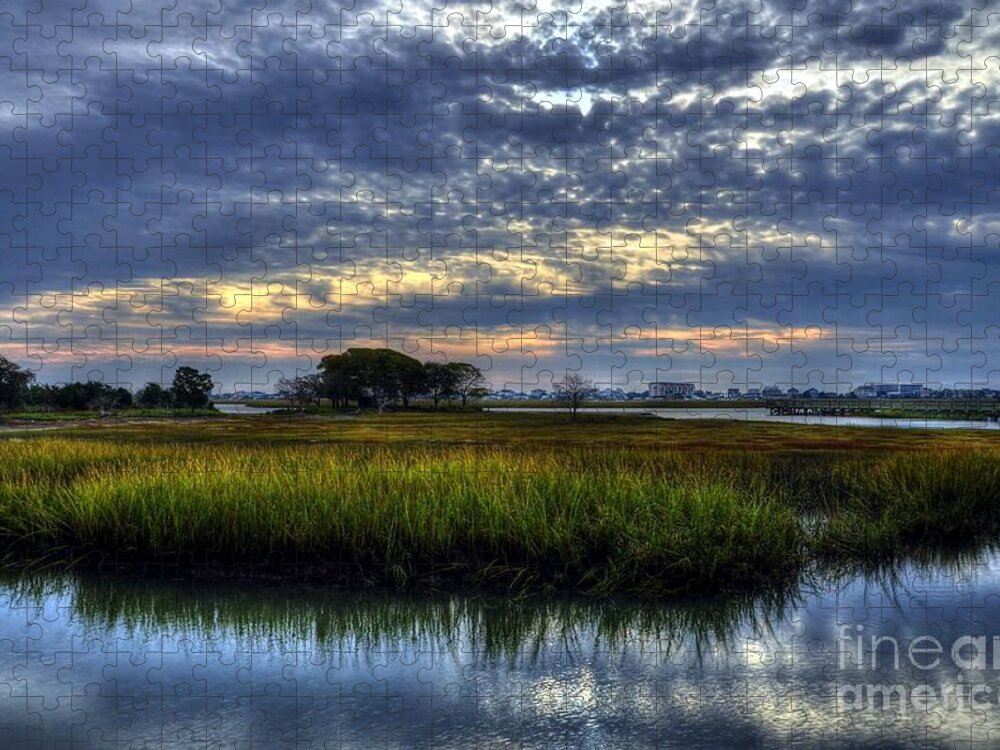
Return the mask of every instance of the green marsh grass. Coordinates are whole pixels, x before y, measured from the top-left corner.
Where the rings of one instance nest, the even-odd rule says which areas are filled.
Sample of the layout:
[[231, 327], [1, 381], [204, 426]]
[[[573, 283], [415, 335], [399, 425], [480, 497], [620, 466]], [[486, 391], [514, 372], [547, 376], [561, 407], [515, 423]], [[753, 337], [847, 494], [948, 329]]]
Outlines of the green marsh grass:
[[1000, 530], [1000, 450], [945, 450], [918, 455], [898, 454], [873, 462], [852, 461], [836, 466], [832, 473], [832, 484], [838, 489], [827, 514], [830, 520], [814, 544], [821, 554], [836, 557], [847, 556], [870, 560], [893, 559], [909, 550], [927, 548], [942, 550], [969, 548], [996, 540]]
[[922, 548], [970, 547], [1000, 534], [1000, 447], [982, 437], [860, 434], [853, 443], [839, 430], [715, 424], [674, 425], [639, 419], [601, 418], [563, 425], [539, 417], [401, 416], [351, 422], [266, 418], [69, 431], [0, 441], [0, 537], [8, 564], [158, 564], [190, 569], [321, 577], [351, 584], [478, 588], [523, 592], [566, 590], [651, 596], [741, 591], [785, 586], [817, 567], [896, 559]]
[[195, 549], [218, 561], [314, 565], [326, 571], [402, 584], [426, 577], [518, 588], [554, 588], [661, 593], [690, 588], [742, 588], [796, 561], [803, 545], [796, 512], [769, 497], [764, 485], [737, 487], [733, 477], [711, 477], [704, 471], [667, 477], [656, 457], [626, 452], [596, 457], [582, 451], [527, 454], [506, 449], [390, 450], [382, 448], [276, 447], [271, 448], [131, 445], [51, 440], [0, 443], [0, 535], [14, 548], [114, 554], [124, 559], [152, 560]]

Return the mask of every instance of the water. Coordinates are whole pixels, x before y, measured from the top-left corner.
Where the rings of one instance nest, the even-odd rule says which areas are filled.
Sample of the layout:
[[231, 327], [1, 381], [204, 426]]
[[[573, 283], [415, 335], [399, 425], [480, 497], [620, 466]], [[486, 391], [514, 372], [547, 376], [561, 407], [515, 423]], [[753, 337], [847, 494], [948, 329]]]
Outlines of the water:
[[[694, 420], [698, 419], [713, 420], [776, 422], [810, 425], [825, 425], [847, 427], [922, 429], [949, 429], [1000, 430], [1000, 422], [914, 418], [887, 418], [848, 416], [837, 416], [771, 415], [767, 408], [689, 408], [645, 409], [633, 407], [591, 407], [579, 409], [581, 413], [630, 414], [647, 414], [665, 419]], [[551, 407], [488, 407], [485, 411], [501, 413], [568, 412], [565, 408]]]
[[282, 410], [284, 407], [255, 407], [240, 403], [217, 403], [213, 405], [218, 412], [225, 414], [229, 414], [244, 415], [248, 416], [274, 413]]
[[[121, 580], [86, 576], [53, 576], [0, 582], [0, 685], [0, 731], [5, 747], [69, 747], [71, 741], [116, 742], [120, 747], [160, 746], [293, 747], [407, 748], [524, 747], [934, 747], [954, 742], [988, 742], [999, 726], [1000, 639], [981, 669], [964, 669], [970, 649], [948, 652], [963, 636], [1000, 636], [1000, 558], [988, 553], [961, 563], [909, 566], [890, 574], [808, 584], [787, 595], [682, 606], [568, 599], [515, 601], [481, 598], [365, 594], [305, 585]], [[964, 707], [912, 706], [920, 689], [946, 696], [964, 685], [982, 686], [982, 702]], [[895, 689], [896, 701], [886, 711], [856, 703], [848, 688], [862, 683]], [[934, 657], [906, 650], [915, 638], [934, 637], [944, 652], [936, 666], [925, 670]], [[856, 635], [889, 637], [874, 655], [866, 639], [858, 656]], [[916, 645], [934, 651], [926, 638]]]

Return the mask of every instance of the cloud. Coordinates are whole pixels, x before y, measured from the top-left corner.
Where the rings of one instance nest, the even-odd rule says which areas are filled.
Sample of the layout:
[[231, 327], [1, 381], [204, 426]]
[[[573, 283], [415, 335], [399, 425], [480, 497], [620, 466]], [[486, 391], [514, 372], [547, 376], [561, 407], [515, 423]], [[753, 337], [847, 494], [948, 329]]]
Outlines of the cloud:
[[[979, 7], [917, 3], [894, 8], [775, 2], [674, 7], [632, 4], [621, 9], [542, 7], [529, 14], [513, 4], [348, 6], [283, 3], [257, 10], [182, 2], [167, 10], [97, 1], [82, 11], [51, 9], [0, 15], [0, 335], [32, 362], [85, 348], [89, 368], [118, 367], [96, 349], [110, 341], [128, 354], [130, 377], [140, 381], [168, 365], [148, 359], [151, 335], [168, 355], [190, 356], [173, 333], [198, 330], [222, 381], [252, 380], [253, 368], [294, 369], [327, 350], [373, 334], [419, 353], [444, 330], [504, 342], [508, 325], [530, 330], [560, 325], [565, 350], [584, 368], [670, 372], [671, 378], [709, 381], [740, 368], [765, 383], [832, 366], [858, 382], [891, 377], [894, 358], [943, 382], [995, 380], [1000, 367], [985, 306], [997, 289], [995, 162], [996, 33]], [[750, 324], [776, 345], [738, 357], [720, 349], [694, 362], [613, 347], [633, 329], [655, 339], [660, 326], [697, 332]], [[559, 367], [550, 349], [539, 345], [529, 365], [490, 346], [491, 367], [504, 379]], [[789, 325], [824, 331], [806, 358], [781, 336]], [[874, 335], [882, 342], [877, 363], [853, 355]], [[851, 363], [837, 352], [849, 330]], [[85, 330], [88, 349], [66, 331]]]

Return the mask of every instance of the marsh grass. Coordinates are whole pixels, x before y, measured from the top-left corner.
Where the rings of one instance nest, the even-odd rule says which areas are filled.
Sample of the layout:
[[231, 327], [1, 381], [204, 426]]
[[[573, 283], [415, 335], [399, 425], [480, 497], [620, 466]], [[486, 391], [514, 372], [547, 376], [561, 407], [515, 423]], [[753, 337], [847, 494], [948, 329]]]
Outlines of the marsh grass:
[[895, 558], [911, 550], [962, 550], [995, 540], [1000, 531], [1000, 452], [993, 450], [945, 450], [918, 455], [893, 455], [874, 462], [853, 461], [835, 466], [832, 472], [832, 484], [838, 491], [830, 501], [827, 514], [829, 521], [818, 536], [814, 545], [821, 556], [858, 558], [875, 561]]
[[199, 551], [207, 562], [239, 562], [257, 565], [310, 565], [332, 573], [404, 584], [422, 578], [459, 579], [479, 585], [661, 593], [696, 588], [741, 588], [753, 585], [766, 570], [771, 578], [797, 561], [803, 543], [795, 511], [768, 497], [764, 484], [737, 486], [734, 475], [711, 477], [703, 466], [683, 477], [678, 470], [666, 475], [654, 456], [629, 453], [596, 457], [580, 451], [527, 454], [509, 450], [464, 448], [402, 452], [385, 449], [296, 447], [272, 448], [131, 445], [47, 440], [0, 444], [0, 533], [14, 552], [54, 550], [151, 561], [182, 552]]
[[[923, 442], [866, 452], [753, 444], [739, 451], [720, 438], [716, 451], [656, 444], [646, 424], [604, 420], [602, 434], [583, 421], [564, 442], [531, 437], [532, 420], [524, 432], [500, 441], [494, 419], [448, 436], [428, 431], [421, 443], [386, 432], [382, 443], [348, 439], [354, 430], [378, 434], [390, 421], [339, 427], [324, 440], [253, 441], [229, 437], [230, 421], [220, 420], [222, 439], [212, 442], [210, 430], [187, 428], [190, 441], [152, 442], [162, 432], [121, 432], [117, 441], [100, 434], [84, 440], [50, 435], [0, 442], [0, 536], [8, 565], [161, 565], [176, 569], [322, 577], [356, 585], [467, 587], [523, 592], [562, 590], [645, 595], [746, 591], [785, 586], [813, 568], [895, 559], [919, 548], [967, 548], [1000, 534], [1000, 449], [985, 442], [930, 449]], [[706, 424], [702, 441], [726, 431]], [[617, 440], [606, 438], [609, 425], [617, 430]], [[268, 421], [257, 437], [271, 434]]]

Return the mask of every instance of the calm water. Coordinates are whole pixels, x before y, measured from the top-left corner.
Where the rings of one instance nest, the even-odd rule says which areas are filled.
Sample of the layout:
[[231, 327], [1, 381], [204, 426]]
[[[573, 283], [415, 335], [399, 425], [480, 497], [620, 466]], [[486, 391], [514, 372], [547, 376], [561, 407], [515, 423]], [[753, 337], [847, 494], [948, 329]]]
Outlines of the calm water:
[[[0, 733], [4, 747], [112, 747], [344, 747], [348, 748], [585, 747], [925, 747], [994, 741], [1000, 726], [1000, 558], [990, 553], [966, 562], [904, 568], [893, 575], [817, 583], [769, 601], [726, 601], [686, 606], [572, 600], [510, 601], [359, 594], [316, 587], [49, 577], [0, 584], [0, 700]], [[864, 684], [892, 691], [888, 706], [863, 705]], [[973, 646], [962, 647], [962, 637], [986, 635], [983, 665], [971, 661]], [[972, 685], [976, 701], [931, 703], [931, 692], [947, 701]], [[872, 651], [870, 636], [885, 636], [878, 649]]]
[[[698, 420], [730, 420], [776, 422], [813, 425], [825, 425], [853, 427], [900, 428], [923, 429], [967, 429], [1000, 431], [1000, 423], [994, 422], [963, 420], [914, 419], [843, 416], [793, 416], [771, 415], [767, 408], [691, 408], [645, 409], [633, 407], [593, 407], [579, 409], [583, 412], [590, 413], [648, 414], [665, 419]], [[558, 412], [567, 412], [565, 408], [488, 407], [486, 411], [502, 413]]]
[[[647, 413], [663, 419], [693, 420], [697, 419], [718, 420], [734, 420], [856, 427], [929, 429], [967, 429], [1000, 431], [1000, 422], [962, 420], [910, 419], [893, 418], [812, 416], [792, 416], [770, 415], [766, 408], [693, 408], [645, 409], [633, 407], [592, 407], [579, 410], [588, 413], [617, 413], [632, 414]], [[283, 410], [279, 407], [253, 407], [242, 404], [216, 404], [216, 409], [222, 413], [242, 415], [269, 414]], [[486, 407], [484, 411], [502, 413], [563, 412], [567, 409], [555, 407], [526, 408], [522, 407]]]
[[224, 414], [233, 414], [249, 416], [249, 415], [268, 414], [281, 411], [283, 407], [255, 407], [240, 403], [218, 403], [214, 405], [216, 410]]

